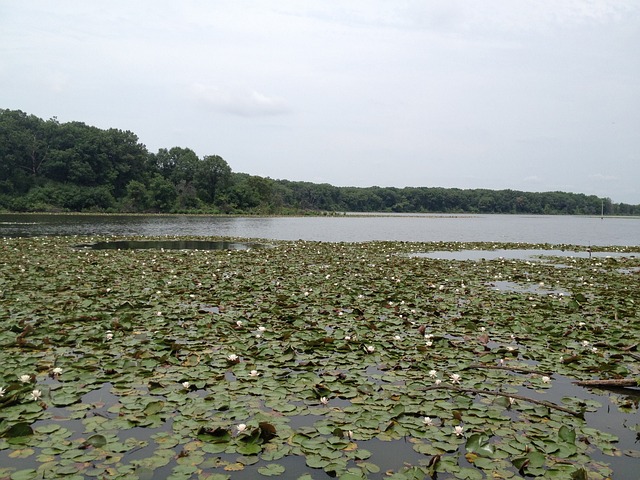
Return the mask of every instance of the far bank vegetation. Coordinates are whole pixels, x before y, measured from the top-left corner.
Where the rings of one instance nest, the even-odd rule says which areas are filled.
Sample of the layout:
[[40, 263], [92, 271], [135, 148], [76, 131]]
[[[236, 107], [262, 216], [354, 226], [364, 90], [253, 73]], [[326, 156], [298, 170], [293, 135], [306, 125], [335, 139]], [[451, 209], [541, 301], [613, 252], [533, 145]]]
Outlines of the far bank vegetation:
[[431, 187], [338, 187], [327, 184], [282, 180], [234, 172], [226, 160], [217, 155], [198, 156], [192, 149], [180, 147], [163, 148], [154, 153], [148, 151], [133, 132], [112, 128], [104, 130], [78, 122], [61, 123], [54, 119], [44, 120], [17, 110], [0, 110], [0, 210], [23, 212], [45, 211], [54, 212], [101, 212], [249, 214], [314, 214], [338, 212], [467, 213], [618, 215], [640, 215], [640, 206], [612, 202], [609, 198], [562, 192], [537, 193], [509, 190], [467, 189]]

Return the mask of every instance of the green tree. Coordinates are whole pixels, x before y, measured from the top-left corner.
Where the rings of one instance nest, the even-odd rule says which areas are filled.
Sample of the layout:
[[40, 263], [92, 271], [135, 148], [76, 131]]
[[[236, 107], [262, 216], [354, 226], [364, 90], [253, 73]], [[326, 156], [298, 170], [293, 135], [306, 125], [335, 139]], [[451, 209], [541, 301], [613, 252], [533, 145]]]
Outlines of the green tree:
[[148, 191], [149, 195], [149, 206], [156, 211], [161, 212], [170, 212], [174, 206], [177, 195], [175, 186], [161, 175], [158, 174], [153, 177], [149, 185]]
[[141, 181], [133, 180], [127, 184], [126, 191], [126, 195], [123, 201], [123, 206], [126, 211], [139, 212], [146, 211], [149, 207], [149, 193], [146, 186]]
[[227, 162], [222, 157], [215, 155], [210, 155], [203, 158], [198, 165], [195, 183], [199, 197], [204, 201], [213, 205], [217, 195], [224, 191], [229, 185], [231, 177], [231, 169]]

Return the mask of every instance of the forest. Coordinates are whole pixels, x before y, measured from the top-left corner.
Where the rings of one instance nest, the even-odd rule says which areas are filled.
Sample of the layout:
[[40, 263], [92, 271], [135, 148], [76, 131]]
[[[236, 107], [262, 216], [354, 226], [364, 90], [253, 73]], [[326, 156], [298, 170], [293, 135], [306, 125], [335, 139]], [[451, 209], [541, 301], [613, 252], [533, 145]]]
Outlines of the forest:
[[162, 148], [154, 153], [149, 151], [133, 132], [112, 128], [105, 130], [76, 121], [61, 123], [55, 118], [45, 120], [18, 110], [0, 109], [0, 211], [22, 212], [184, 213], [284, 215], [289, 214], [324, 214], [334, 212], [475, 213], [531, 214], [640, 215], [640, 206], [613, 202], [608, 198], [565, 192], [527, 192], [511, 190], [467, 189], [432, 187], [344, 187], [278, 179], [234, 172], [226, 160], [217, 155], [198, 156], [193, 150], [183, 147]]

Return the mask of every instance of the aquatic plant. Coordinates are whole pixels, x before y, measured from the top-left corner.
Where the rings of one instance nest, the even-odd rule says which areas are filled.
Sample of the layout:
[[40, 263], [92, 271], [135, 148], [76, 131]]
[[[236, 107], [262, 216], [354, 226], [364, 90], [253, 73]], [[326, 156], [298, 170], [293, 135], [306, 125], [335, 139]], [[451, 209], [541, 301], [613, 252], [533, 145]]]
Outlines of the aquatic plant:
[[[612, 403], [612, 411], [628, 419], [618, 435], [636, 434], [640, 427], [631, 420], [639, 405], [637, 390], [593, 391], [572, 384], [576, 381], [625, 380], [628, 388], [638, 376], [638, 328], [640, 294], [637, 289], [638, 253], [612, 258], [574, 259], [565, 264], [519, 260], [455, 261], [410, 256], [416, 252], [448, 248], [487, 248], [485, 244], [461, 244], [276, 242], [271, 249], [226, 251], [94, 250], [73, 248], [107, 238], [1, 239], [0, 276], [0, 477], [135, 478], [229, 478], [241, 470], [251, 475], [311, 478], [319, 471], [342, 478], [467, 478], [535, 476], [554, 478], [608, 478], [621, 459], [639, 456], [633, 445], [595, 428], [594, 417], [606, 414], [603, 403]], [[522, 286], [536, 284], [536, 290], [495, 289], [496, 278]]]

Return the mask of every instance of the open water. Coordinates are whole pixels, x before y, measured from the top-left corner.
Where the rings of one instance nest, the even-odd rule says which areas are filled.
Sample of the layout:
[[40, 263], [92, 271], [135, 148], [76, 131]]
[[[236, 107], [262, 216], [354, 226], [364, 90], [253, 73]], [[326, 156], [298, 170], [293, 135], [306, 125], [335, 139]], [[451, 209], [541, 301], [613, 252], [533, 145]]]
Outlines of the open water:
[[141, 236], [215, 236], [283, 240], [302, 240], [340, 242], [357, 242], [379, 240], [428, 242], [439, 241], [540, 243], [594, 246], [601, 245], [640, 246], [640, 217], [542, 216], [516, 215], [447, 215], [425, 214], [388, 214], [366, 215], [348, 214], [331, 216], [297, 217], [237, 217], [186, 215], [88, 215], [66, 214], [0, 214], [0, 236], [88, 235]]

